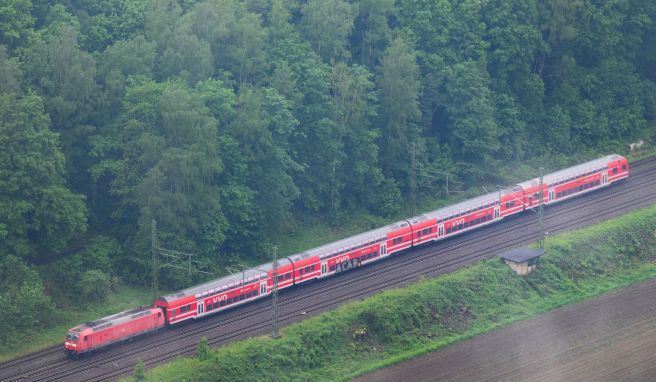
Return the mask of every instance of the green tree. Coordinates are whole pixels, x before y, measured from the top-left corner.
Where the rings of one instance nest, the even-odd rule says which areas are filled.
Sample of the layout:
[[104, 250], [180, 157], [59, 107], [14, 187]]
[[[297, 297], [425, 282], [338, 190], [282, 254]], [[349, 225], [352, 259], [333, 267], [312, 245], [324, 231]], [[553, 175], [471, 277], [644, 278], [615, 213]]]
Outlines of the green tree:
[[89, 303], [89, 302], [98, 303], [105, 301], [109, 293], [111, 285], [110, 277], [99, 269], [91, 269], [83, 272], [77, 275], [78, 279], [75, 285], [76, 292], [82, 301]]
[[309, 0], [301, 9], [302, 16], [300, 26], [302, 32], [305, 38], [309, 41], [316, 52], [326, 61], [333, 59], [349, 58], [350, 54], [348, 50], [348, 39], [353, 28], [354, 18], [354, 13], [353, 6], [347, 2], [342, 0]]
[[200, 339], [197, 351], [197, 355], [198, 359], [202, 360], [206, 360], [209, 356], [209, 347], [207, 337], [203, 336]]
[[43, 253], [64, 248], [68, 241], [83, 234], [86, 229], [86, 210], [83, 196], [72, 193], [68, 188], [64, 179], [64, 170], [65, 160], [60, 150], [58, 135], [49, 130], [49, 120], [43, 109], [41, 98], [33, 94], [29, 94], [23, 97], [12, 95], [0, 95], [0, 146], [4, 148], [0, 152], [0, 251], [24, 257], [35, 257]]
[[407, 182], [411, 167], [410, 146], [411, 142], [417, 143], [419, 136], [417, 123], [420, 119], [419, 100], [419, 94], [421, 87], [419, 80], [419, 67], [417, 63], [416, 53], [406, 44], [404, 40], [399, 38], [395, 40], [385, 52], [381, 60], [376, 81], [380, 103], [378, 117], [381, 134], [379, 145], [381, 152], [381, 165], [386, 176]]
[[235, 235], [243, 237], [239, 232], [251, 231], [255, 242], [257, 233], [274, 233], [279, 225], [258, 226], [260, 221], [274, 221], [283, 222], [290, 217], [290, 208], [294, 200], [298, 197], [299, 191], [293, 180], [293, 174], [301, 169], [291, 156], [289, 142], [289, 138], [298, 124], [291, 112], [289, 103], [273, 89], [268, 88], [256, 89], [245, 88], [239, 94], [235, 118], [227, 128], [222, 138], [225, 165], [226, 169], [224, 184], [232, 186], [224, 189], [224, 193], [231, 192], [231, 196], [226, 195], [226, 201], [234, 197], [243, 201], [238, 210], [226, 210], [234, 224]]
[[70, 26], [63, 26], [33, 45], [26, 54], [25, 71], [34, 86], [41, 91], [45, 99], [47, 110], [53, 122], [55, 129], [64, 133], [65, 143], [73, 143], [73, 138], [68, 136], [74, 126], [82, 122], [88, 115], [89, 102], [96, 90], [95, 79], [96, 70], [95, 61], [92, 56], [80, 49], [78, 43], [78, 32]]
[[236, 81], [238, 86], [248, 83], [256, 83], [268, 67], [266, 59], [266, 50], [264, 45], [266, 40], [266, 30], [263, 26], [260, 15], [248, 11], [243, 3], [230, 0], [196, 3], [192, 10], [180, 23], [180, 28], [198, 37], [209, 44], [216, 66], [231, 74]]
[[[218, 247], [224, 240], [225, 222], [221, 211], [220, 190], [215, 183], [222, 167], [217, 142], [217, 123], [201, 98], [181, 82], [156, 83], [146, 79], [135, 80], [127, 90], [124, 102], [124, 110], [114, 131], [98, 140], [97, 151], [103, 159], [93, 170], [93, 176], [96, 181], [108, 175], [111, 179], [108, 192], [118, 198], [114, 216], [117, 221], [130, 223], [120, 225], [122, 233], [134, 249], [134, 253], [140, 253], [148, 247], [151, 219], [157, 220], [162, 246], [201, 252], [209, 257], [216, 256]], [[135, 256], [137, 270], [146, 263], [148, 259]], [[135, 232], [133, 224], [139, 228]]]
[[354, 52], [353, 56], [357, 59], [360, 64], [370, 67], [377, 63], [384, 51], [392, 40], [392, 30], [389, 25], [391, 20], [399, 15], [394, 0], [362, 0], [353, 4], [357, 7], [357, 14], [354, 24], [354, 29], [351, 40], [351, 44]]
[[0, 322], [0, 344], [10, 346], [16, 342], [25, 339], [20, 334], [57, 321], [57, 311], [49, 296], [45, 292], [43, 284], [35, 270], [27, 265], [20, 259], [5, 252], [0, 252], [0, 302], [4, 310], [3, 318]]
[[134, 373], [134, 379], [140, 381], [145, 379], [145, 367], [143, 361], [139, 357], [135, 366]]
[[161, 58], [159, 67], [162, 79], [171, 79], [177, 76], [181, 78], [193, 86], [196, 82], [204, 80], [208, 78], [212, 75], [213, 69], [212, 56], [209, 44], [194, 35], [188, 35], [181, 31], [177, 31], [176, 36], [167, 42], [167, 46]]
[[4, 84], [0, 89], [0, 93], [8, 93], [21, 94], [21, 87], [22, 73], [17, 59], [9, 57], [6, 47], [4, 45], [0, 45], [0, 83]]
[[348, 208], [356, 208], [359, 204], [371, 205], [375, 190], [382, 180], [382, 174], [378, 164], [378, 148], [375, 143], [379, 132], [371, 126], [371, 120], [376, 114], [377, 99], [374, 90], [374, 84], [371, 80], [372, 75], [362, 66], [349, 67], [342, 63], [338, 63], [332, 67], [332, 92], [335, 109], [336, 128], [334, 132], [337, 145], [340, 149], [331, 160], [331, 209], [335, 211], [340, 208], [341, 200], [350, 202]]
[[27, 44], [29, 40], [34, 34], [33, 25], [35, 20], [31, 13], [32, 5], [30, 0], [4, 0], [0, 5], [0, 44], [4, 44], [13, 49]]
[[491, 160], [499, 148], [499, 130], [494, 117], [494, 105], [492, 95], [489, 89], [488, 80], [486, 73], [482, 73], [477, 63], [472, 60], [453, 66], [451, 72], [446, 81], [444, 98], [448, 117], [448, 140], [456, 159], [468, 164], [463, 170], [472, 174], [478, 171], [484, 171], [483, 167], [491, 165]]

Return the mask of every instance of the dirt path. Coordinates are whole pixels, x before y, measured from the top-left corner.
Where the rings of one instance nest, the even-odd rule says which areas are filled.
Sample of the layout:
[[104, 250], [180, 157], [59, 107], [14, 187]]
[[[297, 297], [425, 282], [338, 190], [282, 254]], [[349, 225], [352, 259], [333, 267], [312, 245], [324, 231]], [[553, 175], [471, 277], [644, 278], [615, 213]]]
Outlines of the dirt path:
[[656, 381], [656, 279], [621, 289], [581, 303], [564, 307], [533, 319], [517, 323], [507, 327], [367, 375], [354, 380], [358, 382], [415, 381], [538, 381], [542, 382], [561, 381]]

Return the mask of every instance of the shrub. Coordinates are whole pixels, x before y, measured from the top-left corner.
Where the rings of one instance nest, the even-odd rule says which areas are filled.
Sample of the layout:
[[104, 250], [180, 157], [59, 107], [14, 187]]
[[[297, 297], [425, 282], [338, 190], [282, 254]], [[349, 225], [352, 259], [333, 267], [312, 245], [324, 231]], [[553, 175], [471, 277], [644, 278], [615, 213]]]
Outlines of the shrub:
[[75, 285], [75, 288], [81, 299], [86, 302], [100, 302], [105, 301], [109, 293], [111, 285], [110, 277], [101, 271], [96, 269], [94, 270], [90, 270], [83, 273]]

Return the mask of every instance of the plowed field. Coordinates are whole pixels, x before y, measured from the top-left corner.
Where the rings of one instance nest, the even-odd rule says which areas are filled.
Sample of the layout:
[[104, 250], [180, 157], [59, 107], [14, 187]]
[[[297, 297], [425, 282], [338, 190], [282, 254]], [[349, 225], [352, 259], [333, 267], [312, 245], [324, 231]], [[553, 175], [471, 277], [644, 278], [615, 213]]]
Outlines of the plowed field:
[[356, 379], [357, 382], [418, 381], [588, 381], [656, 381], [656, 280], [652, 280], [618, 290], [578, 304], [563, 307], [536, 318], [514, 324], [510, 326], [451, 346]]

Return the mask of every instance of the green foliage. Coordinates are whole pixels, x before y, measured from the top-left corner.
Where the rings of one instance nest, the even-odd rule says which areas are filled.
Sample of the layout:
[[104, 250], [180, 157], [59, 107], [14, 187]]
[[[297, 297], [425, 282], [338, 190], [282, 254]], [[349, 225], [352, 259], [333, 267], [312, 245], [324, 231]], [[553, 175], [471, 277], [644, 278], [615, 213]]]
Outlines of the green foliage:
[[4, 310], [3, 318], [0, 322], [0, 344], [10, 347], [22, 339], [17, 334], [33, 330], [39, 327], [55, 323], [58, 317], [56, 309], [49, 296], [45, 293], [43, 284], [35, 270], [27, 265], [17, 257], [0, 252], [0, 303]]
[[405, 183], [409, 178], [412, 158], [407, 154], [411, 149], [411, 144], [418, 145], [419, 133], [417, 123], [421, 116], [418, 103], [420, 90], [419, 71], [416, 54], [403, 39], [398, 38], [393, 41], [392, 45], [385, 50], [378, 70], [377, 85], [380, 101], [378, 117], [380, 121], [381, 131], [379, 145], [381, 152], [381, 166], [385, 175], [397, 179], [399, 183]]
[[13, 48], [26, 44], [34, 33], [33, 26], [35, 19], [30, 12], [32, 5], [31, 0], [5, 0], [0, 5], [0, 44], [5, 44]]
[[138, 381], [146, 379], [145, 378], [144, 364], [143, 361], [139, 358], [135, 367], [133, 375], [134, 379]]
[[79, 278], [75, 286], [79, 300], [96, 303], [102, 303], [108, 296], [111, 284], [110, 277], [98, 269], [86, 271], [78, 276]]
[[[4, 0], [0, 7], [0, 92], [22, 100], [39, 95], [46, 126], [59, 134], [59, 152], [41, 162], [44, 152], [37, 144], [24, 146], [29, 163], [56, 161], [60, 188], [43, 187], [37, 171], [30, 188], [15, 197], [12, 182], [0, 182], [0, 247], [20, 256], [42, 250], [57, 251], [86, 230], [86, 215], [91, 232], [111, 236], [124, 246], [108, 274], [145, 281], [150, 220], [158, 219], [163, 246], [198, 253], [200, 258], [218, 267], [230, 263], [257, 262], [289, 227], [317, 220], [328, 223], [328, 230], [353, 220], [354, 210], [389, 217], [415, 204], [442, 196], [435, 183], [412, 173], [447, 172], [468, 186], [491, 180], [489, 174], [514, 172], [514, 163], [530, 163], [536, 156], [565, 165], [625, 147], [627, 142], [654, 139], [650, 133], [656, 119], [656, 4], [645, 0], [566, 1], [485, 0], [481, 1], [429, 0], [247, 0], [88, 0], [80, 1]], [[1, 126], [28, 126], [24, 113], [4, 113]], [[63, 227], [57, 235], [54, 245], [41, 234], [51, 227]], [[29, 228], [19, 219], [37, 210], [48, 218], [35, 216]], [[7, 235], [29, 237], [28, 243]], [[172, 273], [163, 278], [181, 279]]]
[[197, 356], [199, 360], [207, 360], [209, 357], [209, 347], [207, 339], [207, 337], [203, 336], [199, 339], [199, 343], [197, 351]]
[[[656, 238], [652, 232], [656, 220], [656, 206], [590, 228], [549, 239], [537, 270], [525, 278], [517, 275], [496, 259], [483, 261], [454, 273], [421, 281], [405, 288], [386, 291], [368, 299], [347, 304], [337, 309], [283, 329], [281, 338], [276, 340], [266, 337], [255, 338], [227, 345], [210, 352], [205, 359], [181, 360], [149, 372], [151, 378], [162, 381], [184, 379], [200, 381], [265, 380], [293, 381], [316, 380], [335, 381], [348, 380], [366, 371], [403, 360], [569, 303], [575, 302], [626, 284], [653, 278], [656, 273]], [[359, 354], [355, 362], [352, 354]]]
[[49, 118], [44, 112], [41, 97], [31, 93], [23, 97], [12, 95], [0, 95], [0, 144], [3, 148], [0, 152], [0, 239], [0, 251], [23, 257], [33, 257], [42, 256], [53, 250], [63, 249], [68, 241], [83, 234], [86, 229], [86, 210], [83, 196], [75, 194], [67, 188], [64, 176], [64, 157], [60, 151], [58, 135], [49, 130]]
[[122, 250], [117, 242], [106, 237], [98, 236], [88, 243], [78, 252], [58, 260], [41, 269], [39, 273], [49, 289], [49, 294], [60, 307], [81, 306], [92, 303], [104, 301], [108, 294], [117, 284], [115, 264], [122, 254]]
[[327, 61], [331, 59], [347, 58], [351, 55], [347, 49], [347, 39], [351, 32], [353, 27], [353, 6], [347, 2], [342, 0], [311, 0], [304, 4], [301, 9], [302, 17], [300, 26], [303, 34], [322, 58]]

